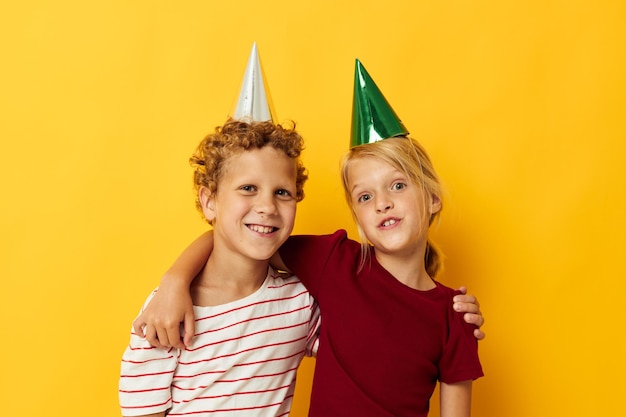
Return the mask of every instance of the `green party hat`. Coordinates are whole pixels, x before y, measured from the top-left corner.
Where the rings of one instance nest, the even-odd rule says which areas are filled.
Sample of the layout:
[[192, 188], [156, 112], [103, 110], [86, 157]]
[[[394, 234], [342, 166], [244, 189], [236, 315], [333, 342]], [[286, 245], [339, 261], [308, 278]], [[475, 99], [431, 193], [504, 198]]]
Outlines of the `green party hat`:
[[249, 122], [260, 122], [269, 121], [274, 122], [275, 112], [273, 108], [271, 99], [260, 61], [257, 47], [255, 42], [253, 46], [249, 57], [240, 92], [235, 109], [231, 114], [233, 119]]
[[351, 142], [351, 147], [378, 141], [393, 137], [407, 135], [409, 132], [391, 107], [377, 86], [358, 59], [356, 59], [352, 117]]

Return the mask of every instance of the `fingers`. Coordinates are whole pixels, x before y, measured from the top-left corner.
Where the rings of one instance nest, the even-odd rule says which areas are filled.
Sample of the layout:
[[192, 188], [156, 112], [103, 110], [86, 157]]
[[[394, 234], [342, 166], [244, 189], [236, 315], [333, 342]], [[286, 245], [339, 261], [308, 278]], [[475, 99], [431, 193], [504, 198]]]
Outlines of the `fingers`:
[[133, 330], [136, 335], [143, 336], [145, 337], [144, 328], [146, 324], [145, 320], [143, 320], [141, 314], [138, 318], [133, 321]]
[[463, 313], [468, 313], [481, 315], [479, 307], [477, 304], [469, 302], [454, 302], [453, 307], [455, 311]]
[[151, 346], [159, 348], [164, 347], [159, 341], [155, 327], [146, 323], [146, 322], [143, 318], [143, 314], [133, 321], [133, 330], [136, 335], [144, 337], [150, 344]]
[[464, 319], [468, 324], [473, 324], [478, 327], [474, 331], [474, 335], [477, 340], [483, 340], [486, 335], [480, 328], [484, 323], [485, 321], [480, 310], [480, 305], [476, 297], [470, 294], [467, 294], [467, 287], [460, 287], [459, 290], [462, 293], [457, 295], [453, 298], [453, 307], [455, 311], [464, 313]]
[[483, 316], [479, 314], [465, 313], [464, 316], [464, 320], [468, 323], [473, 324], [477, 326], [473, 333], [477, 340], [483, 340], [486, 336], [484, 332], [480, 329], [484, 322], [485, 321]]
[[168, 336], [169, 346], [180, 349], [184, 349], [186, 347], [185, 346], [182, 340], [180, 329], [180, 327], [178, 327], [174, 330], [168, 331]]
[[159, 338], [158, 340], [156, 329], [154, 326], [150, 325], [146, 325], [144, 329], [145, 338], [151, 346], [159, 348], [165, 347], [159, 343]]
[[474, 331], [474, 335], [477, 340], [483, 340], [485, 337], [486, 336], [484, 332], [483, 332], [479, 329], [475, 329]]
[[484, 317], [479, 314], [467, 313], [465, 314], [464, 315], [464, 319], [467, 323], [472, 324], [473, 324], [479, 328], [483, 326], [484, 324]]
[[185, 314], [184, 321], [184, 335], [183, 342], [186, 347], [191, 347], [191, 342], [193, 337], [195, 333], [195, 321], [193, 311]]
[[158, 343], [163, 347], [170, 347], [171, 345], [168, 335], [168, 332], [166, 328], [161, 327], [157, 327], [156, 330], [156, 334], [158, 339]]
[[181, 339], [180, 328], [179, 324], [165, 326], [161, 325], [156, 325], [156, 334], [158, 346], [154, 344], [154, 346], [159, 347], [164, 347], [168, 348], [173, 347], [181, 349], [185, 349]]
[[480, 304], [475, 296], [470, 294], [466, 294], [460, 295], [461, 294], [454, 296], [453, 300], [455, 303], [459, 303], [474, 304], [478, 309], [480, 306]]
[[150, 345], [157, 348], [169, 348], [173, 347], [181, 349], [185, 347], [181, 339], [180, 330], [179, 325], [164, 327], [166, 326], [144, 325], [140, 332], [137, 331], [134, 323], [135, 332], [139, 335], [143, 335]]

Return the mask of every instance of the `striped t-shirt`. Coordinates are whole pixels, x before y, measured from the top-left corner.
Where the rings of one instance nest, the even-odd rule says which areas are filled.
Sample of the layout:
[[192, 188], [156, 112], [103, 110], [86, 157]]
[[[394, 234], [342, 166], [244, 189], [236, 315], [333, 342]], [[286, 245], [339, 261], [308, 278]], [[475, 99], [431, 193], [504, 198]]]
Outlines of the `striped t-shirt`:
[[[319, 325], [319, 311], [315, 302], [306, 289], [295, 276], [281, 277], [270, 268], [267, 278], [256, 292], [242, 299], [219, 306], [203, 307], [194, 306], [196, 322], [192, 347], [183, 350], [154, 348], [142, 337], [132, 333], [130, 343], [123, 355], [119, 388], [120, 405], [124, 416], [144, 415], [168, 410], [168, 416], [285, 416], [289, 414], [295, 385], [296, 371], [303, 355], [313, 355], [317, 347], [317, 332]], [[153, 297], [154, 291], [143, 306]]]

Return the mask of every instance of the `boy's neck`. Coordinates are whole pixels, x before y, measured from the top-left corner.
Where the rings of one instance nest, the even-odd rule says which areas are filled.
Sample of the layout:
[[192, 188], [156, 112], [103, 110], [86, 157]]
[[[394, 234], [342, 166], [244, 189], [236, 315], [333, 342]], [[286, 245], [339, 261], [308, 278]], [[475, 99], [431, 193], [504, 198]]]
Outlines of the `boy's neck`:
[[266, 279], [269, 265], [269, 261], [252, 260], [248, 258], [240, 259], [226, 259], [213, 252], [209, 258], [206, 265], [191, 285], [191, 292], [194, 305], [199, 306], [213, 306], [228, 303], [249, 296], [258, 290]]

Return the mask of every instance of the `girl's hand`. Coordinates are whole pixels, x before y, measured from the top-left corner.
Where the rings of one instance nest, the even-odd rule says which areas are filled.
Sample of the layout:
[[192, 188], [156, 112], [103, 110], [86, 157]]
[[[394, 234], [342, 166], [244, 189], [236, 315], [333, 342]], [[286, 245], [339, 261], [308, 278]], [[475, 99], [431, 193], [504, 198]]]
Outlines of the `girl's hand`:
[[480, 328], [484, 324], [485, 320], [480, 310], [480, 305], [476, 297], [470, 294], [467, 294], [467, 287], [462, 287], [458, 289], [463, 293], [460, 295], [456, 295], [453, 299], [454, 303], [453, 307], [455, 311], [464, 313], [464, 320], [468, 323], [476, 325], [478, 327], [474, 331], [474, 336], [479, 340], [484, 339], [486, 335]]
[[[173, 280], [171, 284], [167, 279], [163, 279], [161, 285], [152, 299], [146, 307], [133, 323], [133, 327], [136, 334], [143, 335], [150, 344], [155, 347], [166, 348], [173, 347], [181, 349], [191, 346], [191, 341], [194, 334], [194, 313], [189, 288]], [[184, 327], [184, 339], [181, 339], [181, 322]]]

